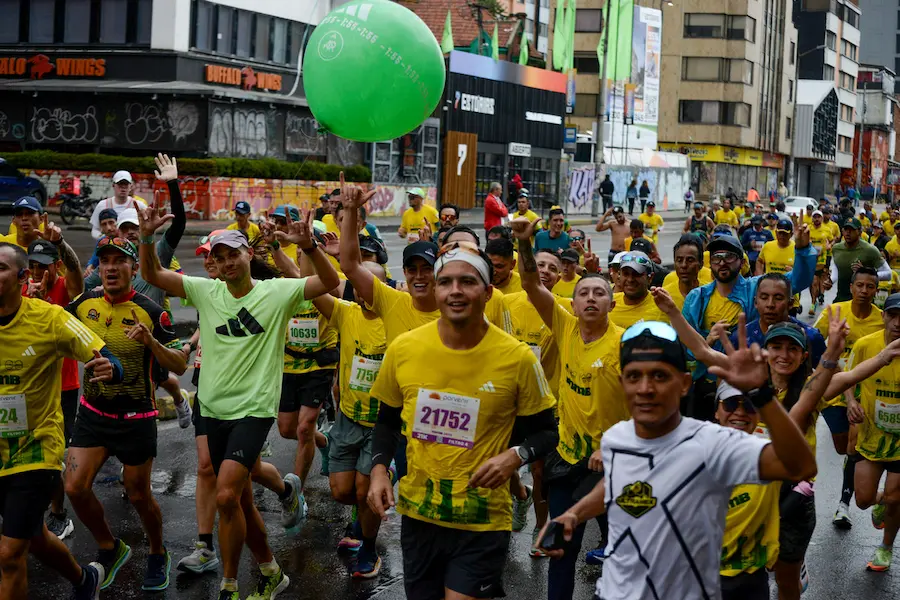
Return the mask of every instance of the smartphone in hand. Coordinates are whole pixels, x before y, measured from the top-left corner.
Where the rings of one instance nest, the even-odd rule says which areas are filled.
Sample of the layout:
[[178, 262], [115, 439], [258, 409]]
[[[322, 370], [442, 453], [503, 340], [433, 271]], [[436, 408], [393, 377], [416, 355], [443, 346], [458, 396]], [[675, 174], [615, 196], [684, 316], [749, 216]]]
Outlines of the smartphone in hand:
[[540, 543], [541, 547], [547, 550], [563, 550], [567, 542], [564, 538], [564, 526], [556, 521], [551, 521], [548, 525], [546, 532]]

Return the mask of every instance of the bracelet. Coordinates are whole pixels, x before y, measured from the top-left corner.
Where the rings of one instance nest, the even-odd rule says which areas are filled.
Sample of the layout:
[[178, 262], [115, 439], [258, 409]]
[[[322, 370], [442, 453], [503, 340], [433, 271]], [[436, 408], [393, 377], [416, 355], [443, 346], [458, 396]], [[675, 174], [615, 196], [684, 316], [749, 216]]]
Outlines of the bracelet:
[[153, 235], [147, 236], [142, 236], [144, 235], [140, 236], [140, 244], [149, 245], [154, 243], [154, 237]]
[[766, 383], [765, 385], [747, 393], [747, 396], [755, 408], [760, 409], [770, 402], [776, 397], [773, 389], [769, 383]]
[[305, 254], [310, 255], [314, 254], [317, 249], [318, 249], [318, 245], [317, 241], [313, 238], [313, 243], [311, 247], [307, 248], [302, 248], [302, 250]]
[[280, 249], [280, 243], [278, 240], [274, 240], [270, 245], [273, 251], [276, 251]]

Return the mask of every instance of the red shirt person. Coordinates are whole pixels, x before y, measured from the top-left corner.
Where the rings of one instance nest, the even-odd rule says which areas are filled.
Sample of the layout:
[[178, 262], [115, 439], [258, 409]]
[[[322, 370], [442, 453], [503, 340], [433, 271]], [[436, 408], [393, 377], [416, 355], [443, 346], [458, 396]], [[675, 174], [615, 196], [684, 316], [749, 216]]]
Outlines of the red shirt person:
[[489, 194], [486, 196], [484, 206], [484, 225], [486, 232], [494, 227], [502, 224], [502, 218], [508, 217], [508, 210], [501, 200], [502, 188], [501, 184], [493, 181], [490, 185]]

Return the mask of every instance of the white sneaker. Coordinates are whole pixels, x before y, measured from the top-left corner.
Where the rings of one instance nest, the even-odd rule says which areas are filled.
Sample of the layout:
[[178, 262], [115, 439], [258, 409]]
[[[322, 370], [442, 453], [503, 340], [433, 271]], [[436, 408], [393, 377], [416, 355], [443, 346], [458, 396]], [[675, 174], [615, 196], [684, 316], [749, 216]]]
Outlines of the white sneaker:
[[842, 502], [840, 502], [833, 518], [833, 524], [837, 529], [848, 530], [852, 528], [852, 521], [849, 514], [849, 506]]
[[206, 543], [198, 541], [195, 544], [195, 550], [189, 555], [181, 559], [178, 563], [177, 568], [179, 571], [190, 572], [198, 574], [217, 569], [219, 564], [219, 560], [215, 551], [208, 549]]
[[175, 403], [175, 407], [180, 428], [184, 429], [189, 427], [192, 423], [192, 412], [189, 400], [189, 395], [184, 389], [180, 389], [182, 400], [181, 404]]
[[285, 529], [289, 529], [300, 523], [300, 521], [306, 517], [307, 508], [305, 500], [301, 491], [301, 482], [298, 476], [293, 473], [288, 473], [284, 478], [285, 482], [290, 484], [292, 489], [290, 495], [286, 499], [281, 501], [282, 508], [281, 515], [281, 521], [282, 525]]

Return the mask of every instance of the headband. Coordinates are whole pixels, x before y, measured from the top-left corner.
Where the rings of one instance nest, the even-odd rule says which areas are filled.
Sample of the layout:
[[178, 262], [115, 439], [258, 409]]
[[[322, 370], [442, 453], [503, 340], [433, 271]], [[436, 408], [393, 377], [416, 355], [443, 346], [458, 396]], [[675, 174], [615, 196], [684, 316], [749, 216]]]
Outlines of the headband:
[[440, 254], [435, 264], [434, 272], [436, 279], [443, 267], [452, 262], [459, 261], [464, 262], [474, 267], [481, 277], [485, 285], [491, 285], [490, 268], [487, 262], [479, 255], [473, 252], [463, 248], [458, 248]]

